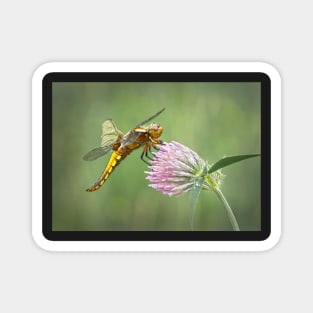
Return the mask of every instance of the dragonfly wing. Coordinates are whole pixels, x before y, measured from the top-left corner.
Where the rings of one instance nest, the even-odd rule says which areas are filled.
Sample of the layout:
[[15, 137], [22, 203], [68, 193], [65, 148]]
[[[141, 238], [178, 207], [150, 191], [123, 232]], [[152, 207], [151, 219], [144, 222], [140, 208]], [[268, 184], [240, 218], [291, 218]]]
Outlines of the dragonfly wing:
[[138, 137], [141, 133], [142, 132], [137, 131], [134, 129], [125, 134], [121, 140], [121, 146], [126, 146], [132, 143], [135, 143]]
[[147, 119], [137, 125], [136, 127], [142, 126], [146, 124], [162, 113], [165, 109], [164, 107], [163, 109], [153, 115]]
[[105, 120], [102, 124], [102, 133], [101, 137], [102, 139], [101, 143], [101, 147], [105, 148], [109, 146], [111, 147], [113, 143], [115, 143], [118, 139], [118, 138], [122, 136], [123, 134], [122, 132], [118, 130], [113, 120], [109, 119], [107, 120]]
[[117, 142], [118, 139], [123, 135], [121, 131], [118, 130], [113, 120], [109, 119], [105, 120], [102, 124], [101, 146], [90, 151], [85, 155], [83, 157], [84, 160], [88, 161], [92, 161], [97, 159], [112, 150], [112, 145]]
[[111, 150], [111, 146], [107, 146], [106, 148], [100, 147], [93, 149], [87, 153], [87, 154], [83, 156], [83, 159], [86, 161], [92, 161], [97, 159], [102, 156], [103, 156]]

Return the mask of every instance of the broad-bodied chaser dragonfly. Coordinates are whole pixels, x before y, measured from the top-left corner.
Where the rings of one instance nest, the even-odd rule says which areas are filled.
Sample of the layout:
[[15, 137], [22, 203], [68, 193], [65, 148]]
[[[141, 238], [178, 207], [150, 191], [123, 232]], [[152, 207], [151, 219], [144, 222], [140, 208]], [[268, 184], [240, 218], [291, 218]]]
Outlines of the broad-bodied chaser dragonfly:
[[152, 147], [156, 149], [156, 145], [163, 143], [158, 138], [161, 136], [163, 129], [159, 124], [155, 123], [150, 124], [150, 126], [144, 126], [149, 122], [163, 112], [166, 109], [164, 108], [139, 124], [124, 135], [120, 130], [118, 130], [113, 120], [109, 119], [105, 120], [102, 124], [101, 146], [92, 150], [82, 157], [87, 161], [92, 161], [106, 154], [111, 151], [113, 151], [111, 156], [104, 170], [96, 182], [90, 187], [86, 191], [92, 192], [98, 190], [106, 181], [114, 170], [120, 163], [124, 159], [134, 150], [143, 146], [143, 151], [140, 158], [148, 164], [144, 157], [151, 159], [148, 154]]

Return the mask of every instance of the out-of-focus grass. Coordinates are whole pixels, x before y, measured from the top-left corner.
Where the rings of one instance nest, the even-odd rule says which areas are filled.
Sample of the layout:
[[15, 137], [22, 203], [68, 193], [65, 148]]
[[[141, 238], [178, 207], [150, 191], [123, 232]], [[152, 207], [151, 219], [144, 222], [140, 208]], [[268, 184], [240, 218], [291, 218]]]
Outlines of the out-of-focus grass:
[[[120, 130], [126, 132], [162, 108], [167, 109], [154, 120], [165, 128], [161, 139], [167, 141], [175, 140], [193, 149], [203, 158], [212, 163], [224, 156], [240, 154], [260, 153], [260, 83], [53, 83], [53, 230], [189, 230], [189, 194], [176, 198], [169, 198], [148, 187], [144, 172], [148, 169], [146, 164], [140, 160], [141, 149], [136, 150], [119, 165], [104, 186], [95, 192], [89, 193], [84, 190], [95, 182], [107, 163], [109, 155], [92, 162], [83, 161], [82, 156], [91, 149], [100, 145], [101, 123], [108, 118], [113, 118]], [[223, 171], [226, 176], [222, 189], [236, 216], [241, 230], [260, 230], [260, 158], [255, 158], [227, 167]], [[194, 230], [232, 230], [225, 211], [213, 193], [201, 192], [195, 215]]]

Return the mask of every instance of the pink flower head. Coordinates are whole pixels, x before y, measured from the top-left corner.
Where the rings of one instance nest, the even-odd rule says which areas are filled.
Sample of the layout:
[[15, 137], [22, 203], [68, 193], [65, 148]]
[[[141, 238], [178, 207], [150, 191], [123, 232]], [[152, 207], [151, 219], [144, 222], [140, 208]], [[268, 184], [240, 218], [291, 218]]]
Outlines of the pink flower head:
[[[169, 143], [164, 142], [164, 144], [160, 146], [160, 150], [153, 153], [155, 157], [150, 167], [151, 172], [145, 172], [149, 175], [145, 178], [152, 182], [149, 186], [169, 196], [178, 196], [190, 191], [199, 178], [206, 171], [207, 173], [208, 163], [201, 158], [200, 158], [198, 154], [187, 147], [177, 142], [173, 141]], [[203, 188], [207, 189], [209, 187], [206, 183]]]

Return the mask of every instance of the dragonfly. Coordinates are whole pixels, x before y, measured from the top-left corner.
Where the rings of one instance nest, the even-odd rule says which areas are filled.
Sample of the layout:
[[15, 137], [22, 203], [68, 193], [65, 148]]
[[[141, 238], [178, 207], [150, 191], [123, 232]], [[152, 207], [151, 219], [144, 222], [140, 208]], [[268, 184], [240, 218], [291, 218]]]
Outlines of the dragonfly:
[[125, 134], [120, 131], [112, 119], [105, 120], [102, 124], [102, 128], [101, 143], [100, 147], [93, 149], [83, 156], [83, 159], [87, 161], [92, 161], [97, 159], [111, 151], [112, 153], [107, 165], [98, 179], [92, 186], [86, 189], [86, 191], [91, 192], [98, 190], [108, 179], [116, 167], [133, 151], [141, 147], [144, 147], [140, 158], [149, 165], [151, 164], [143, 158], [145, 157], [150, 160], [154, 159], [149, 156], [148, 152], [151, 152], [151, 148], [157, 149], [157, 145], [163, 143], [159, 138], [163, 131], [162, 125], [155, 123], [151, 123], [150, 126], [144, 126], [150, 122], [164, 111], [166, 109], [164, 108], [139, 124]]

